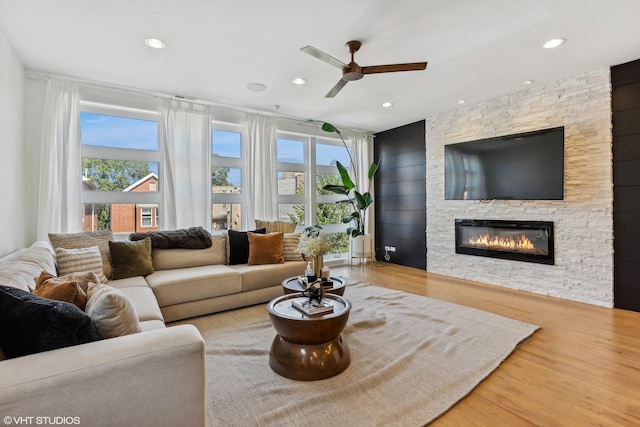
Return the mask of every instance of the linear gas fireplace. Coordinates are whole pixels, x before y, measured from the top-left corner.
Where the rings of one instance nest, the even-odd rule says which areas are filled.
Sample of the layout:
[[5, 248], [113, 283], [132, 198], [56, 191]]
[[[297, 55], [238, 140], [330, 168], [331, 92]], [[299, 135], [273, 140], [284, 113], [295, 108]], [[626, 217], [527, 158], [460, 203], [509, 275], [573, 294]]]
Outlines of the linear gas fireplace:
[[553, 222], [537, 221], [514, 221], [463, 219], [455, 219], [456, 253], [513, 260], [554, 265], [554, 245]]

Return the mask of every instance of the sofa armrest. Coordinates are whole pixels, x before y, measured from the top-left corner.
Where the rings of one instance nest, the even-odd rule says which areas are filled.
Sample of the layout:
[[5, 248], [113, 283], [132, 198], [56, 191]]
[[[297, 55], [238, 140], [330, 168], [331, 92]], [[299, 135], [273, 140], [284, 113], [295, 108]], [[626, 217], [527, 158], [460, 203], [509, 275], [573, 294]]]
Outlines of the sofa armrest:
[[[205, 366], [205, 344], [198, 330], [192, 325], [180, 325], [173, 327], [134, 334], [2, 361], [0, 363], [0, 413], [4, 417], [32, 417], [32, 424], [37, 424], [38, 417], [64, 417], [73, 424], [89, 426], [204, 426], [206, 417]], [[56, 419], [51, 419], [41, 425], [54, 424]]]

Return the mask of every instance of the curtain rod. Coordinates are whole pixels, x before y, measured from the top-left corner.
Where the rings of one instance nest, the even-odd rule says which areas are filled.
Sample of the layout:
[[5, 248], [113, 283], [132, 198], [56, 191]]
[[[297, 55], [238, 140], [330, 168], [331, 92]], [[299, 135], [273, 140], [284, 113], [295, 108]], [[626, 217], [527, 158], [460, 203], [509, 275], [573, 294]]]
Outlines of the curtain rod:
[[[166, 93], [102, 82], [83, 79], [79, 78], [53, 74], [32, 70], [26, 70], [26, 74], [27, 78], [46, 80], [51, 78], [76, 83], [90, 87], [94, 87], [108, 89], [128, 93], [135, 93], [159, 98], [170, 99], [207, 106], [223, 108], [238, 112], [267, 115], [278, 119], [282, 119], [300, 124], [316, 124], [321, 125], [323, 121], [305, 118], [262, 110], [253, 109], [214, 102], [193, 97], [178, 95], [171, 95]], [[372, 135], [372, 132], [360, 129], [351, 128], [340, 126], [340, 130], [345, 131], [361, 133]]]

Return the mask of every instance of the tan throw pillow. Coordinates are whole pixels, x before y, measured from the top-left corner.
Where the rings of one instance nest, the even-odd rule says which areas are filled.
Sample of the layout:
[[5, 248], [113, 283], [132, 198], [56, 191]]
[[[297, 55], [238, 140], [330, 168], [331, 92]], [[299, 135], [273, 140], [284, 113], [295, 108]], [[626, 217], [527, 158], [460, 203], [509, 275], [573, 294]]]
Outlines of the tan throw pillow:
[[136, 333], [141, 331], [141, 326], [135, 309], [127, 297], [119, 290], [107, 285], [90, 283], [88, 290], [88, 298], [85, 310], [86, 314], [92, 319], [102, 337], [109, 338]]
[[87, 295], [78, 284], [76, 281], [70, 281], [63, 278], [59, 278], [47, 272], [43, 271], [36, 280], [36, 286], [32, 294], [45, 298], [68, 302], [73, 304], [84, 311], [87, 301]]
[[255, 220], [257, 230], [258, 229], [265, 228], [267, 233], [277, 232], [288, 233], [294, 233], [298, 222], [274, 221], [269, 221], [259, 220]]
[[71, 249], [76, 249], [96, 246], [99, 248], [102, 260], [104, 276], [111, 279], [111, 263], [108, 242], [114, 239], [111, 230], [104, 230], [104, 231], [73, 233], [63, 234], [49, 233], [48, 236], [54, 249], [60, 248]]
[[91, 271], [95, 273], [101, 283], [106, 283], [107, 279], [103, 272], [103, 264], [100, 252], [97, 246], [74, 249], [56, 248], [56, 259], [59, 277], [78, 272], [84, 272]]
[[65, 275], [60, 277], [61, 280], [77, 282], [81, 289], [86, 293], [88, 290], [88, 284], [91, 282], [98, 284], [101, 283], [97, 275], [92, 271], [87, 271], [85, 272], [77, 272]]
[[284, 235], [281, 231], [276, 233], [261, 234], [253, 233], [248, 233], [249, 245], [249, 252], [248, 265], [275, 264], [284, 263], [283, 252], [283, 241]]
[[148, 237], [142, 240], [133, 242], [129, 241], [116, 242], [112, 241], [109, 243], [113, 266], [112, 275], [112, 279], [122, 279], [137, 276], [145, 276], [154, 272], [151, 253], [152, 249], [151, 239]]
[[298, 248], [299, 241], [300, 237], [300, 233], [290, 233], [284, 234], [283, 245], [283, 257], [285, 261], [300, 261], [304, 260], [303, 257]]

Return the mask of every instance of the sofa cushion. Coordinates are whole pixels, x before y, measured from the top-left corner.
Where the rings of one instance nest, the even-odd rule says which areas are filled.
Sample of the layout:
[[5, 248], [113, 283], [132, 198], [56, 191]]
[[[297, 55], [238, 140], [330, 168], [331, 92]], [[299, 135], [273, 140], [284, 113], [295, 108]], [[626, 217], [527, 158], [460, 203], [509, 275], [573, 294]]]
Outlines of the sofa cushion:
[[284, 259], [282, 255], [283, 249], [283, 240], [284, 234], [281, 232], [276, 232], [274, 233], [269, 233], [264, 235], [255, 233], [248, 233], [249, 247], [248, 265], [279, 264], [284, 263]]
[[77, 307], [70, 303], [43, 298], [20, 289], [1, 286], [0, 291], [0, 345], [7, 357], [16, 357], [94, 341], [102, 339], [90, 317]]
[[108, 242], [114, 239], [111, 230], [104, 230], [104, 231], [73, 233], [64, 234], [52, 233], [47, 234], [54, 248], [79, 249], [94, 246], [98, 246], [102, 258], [104, 275], [108, 278], [111, 278], [111, 262]]
[[79, 286], [78, 282], [58, 277], [49, 273], [43, 271], [36, 280], [36, 286], [33, 293], [41, 297], [61, 301], [65, 301], [73, 304], [82, 310], [85, 309], [87, 298], [86, 292]]
[[152, 249], [152, 258], [154, 270], [166, 270], [170, 269], [192, 267], [210, 265], [225, 265], [227, 260], [226, 251], [226, 246], [227, 236], [220, 234], [211, 235], [211, 247], [204, 249]]
[[5, 286], [9, 286], [32, 292], [35, 287], [35, 278], [43, 271], [56, 275], [55, 258], [53, 250], [49, 242], [39, 241], [33, 244], [28, 248], [24, 248], [0, 258], [0, 285]]
[[[245, 231], [228, 230], [229, 244], [230, 250], [229, 263], [230, 265], [237, 264], [245, 264], [248, 262], [249, 254], [249, 242], [247, 232]], [[258, 229], [248, 232], [262, 234], [266, 234], [266, 228]]]
[[91, 247], [73, 249], [59, 248], [55, 249], [58, 274], [62, 276], [76, 272], [80, 272], [93, 271], [97, 276], [101, 283], [106, 283], [107, 279], [103, 271], [103, 264], [99, 249], [96, 245]]
[[298, 247], [300, 237], [301, 233], [285, 233], [283, 241], [283, 257], [285, 261], [300, 261], [304, 260], [304, 259]]
[[258, 229], [265, 228], [267, 233], [275, 232], [292, 233], [294, 232], [298, 222], [274, 221], [268, 221], [255, 219], [256, 228]]
[[303, 275], [306, 265], [306, 261], [293, 261], [282, 264], [258, 265], [251, 266], [245, 265], [235, 265], [230, 267], [242, 275], [242, 291], [246, 292], [280, 285], [284, 279], [294, 276]]
[[86, 306], [86, 312], [91, 318], [101, 335], [105, 338], [109, 338], [137, 333], [141, 331], [137, 314], [132, 304], [124, 294], [119, 290], [104, 284], [97, 284], [89, 283], [88, 298]]
[[138, 276], [145, 276], [154, 272], [151, 254], [152, 250], [150, 237], [139, 241], [127, 241], [109, 242], [113, 267], [112, 276], [113, 279], [121, 279]]
[[140, 322], [152, 320], [156, 320], [164, 322], [164, 319], [156, 298], [151, 288], [147, 285], [144, 287], [137, 287], [118, 288], [127, 298], [133, 306]]
[[242, 279], [239, 272], [228, 266], [220, 265], [212, 265], [170, 270], [156, 271], [145, 278], [156, 296], [159, 306], [161, 307], [237, 293], [242, 292]]
[[108, 284], [113, 287], [119, 289], [137, 287], [149, 288], [149, 285], [143, 276], [139, 276], [132, 277], [123, 279], [111, 280]]

